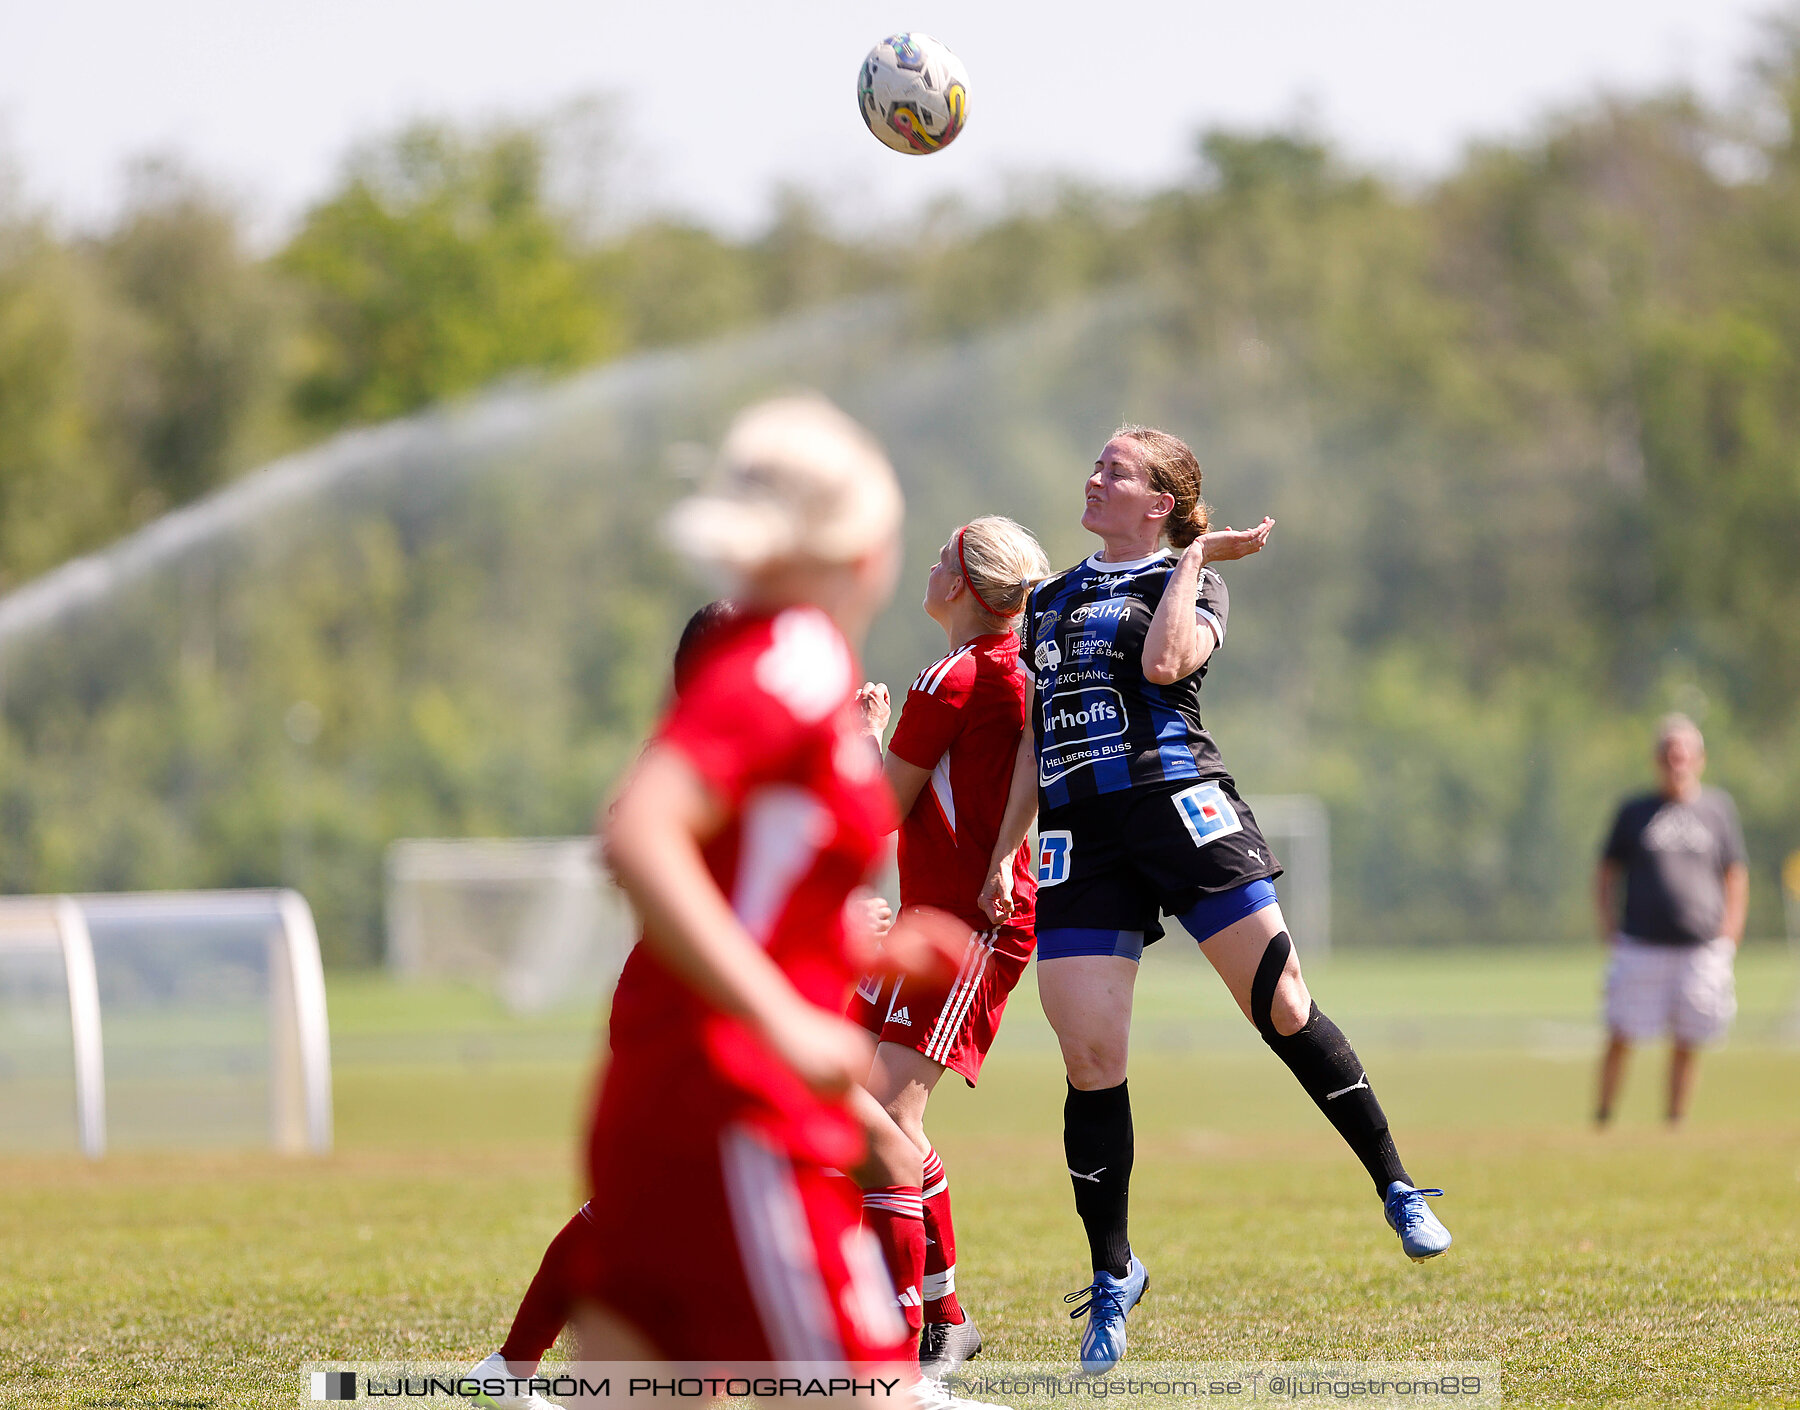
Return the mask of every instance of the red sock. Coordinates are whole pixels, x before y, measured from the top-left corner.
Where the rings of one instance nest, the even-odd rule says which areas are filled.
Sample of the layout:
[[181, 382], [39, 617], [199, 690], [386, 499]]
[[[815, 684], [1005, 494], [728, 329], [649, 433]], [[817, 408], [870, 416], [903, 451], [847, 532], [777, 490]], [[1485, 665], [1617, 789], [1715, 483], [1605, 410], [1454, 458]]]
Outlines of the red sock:
[[916, 1358], [917, 1336], [923, 1321], [921, 1288], [926, 1251], [926, 1239], [920, 1188], [915, 1186], [890, 1186], [865, 1189], [863, 1196], [864, 1225], [875, 1234], [897, 1293], [897, 1302], [913, 1337], [912, 1344]]
[[925, 1241], [922, 1289], [924, 1299], [923, 1316], [926, 1321], [957, 1324], [964, 1321], [966, 1316], [955, 1293], [955, 1240], [947, 1178], [942, 1162], [934, 1148], [926, 1153], [923, 1168], [923, 1197]]
[[519, 1306], [508, 1335], [501, 1348], [501, 1355], [510, 1363], [537, 1363], [554, 1343], [568, 1320], [573, 1301], [569, 1276], [573, 1262], [582, 1246], [593, 1236], [593, 1223], [586, 1203], [552, 1240]]

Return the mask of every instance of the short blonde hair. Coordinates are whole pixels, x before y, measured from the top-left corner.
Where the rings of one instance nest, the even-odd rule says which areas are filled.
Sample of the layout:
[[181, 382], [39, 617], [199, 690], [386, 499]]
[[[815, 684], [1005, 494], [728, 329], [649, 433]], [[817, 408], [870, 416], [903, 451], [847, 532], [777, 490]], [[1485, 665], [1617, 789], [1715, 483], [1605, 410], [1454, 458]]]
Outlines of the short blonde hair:
[[1677, 735], [1692, 735], [1703, 752], [1705, 747], [1704, 736], [1695, 721], [1685, 713], [1673, 712], [1664, 715], [1659, 721], [1656, 740], [1656, 751], [1659, 757], [1665, 752], [1670, 740]]
[[1049, 575], [1050, 567], [1046, 554], [1028, 529], [1005, 516], [983, 516], [960, 528], [953, 540], [960, 570], [979, 604], [997, 625], [1005, 626], [1022, 613], [1031, 586]]
[[728, 429], [707, 487], [674, 507], [667, 524], [668, 536], [679, 552], [737, 575], [751, 575], [774, 564], [803, 558], [838, 564], [854, 560], [897, 531], [904, 507], [891, 464], [873, 435], [821, 395], [806, 393], [767, 400], [742, 411]]

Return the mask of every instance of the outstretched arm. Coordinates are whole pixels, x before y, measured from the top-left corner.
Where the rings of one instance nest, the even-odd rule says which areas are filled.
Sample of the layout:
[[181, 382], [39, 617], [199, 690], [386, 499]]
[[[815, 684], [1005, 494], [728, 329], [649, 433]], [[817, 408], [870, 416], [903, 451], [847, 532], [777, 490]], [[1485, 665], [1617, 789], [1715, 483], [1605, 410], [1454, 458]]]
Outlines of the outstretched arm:
[[1143, 648], [1141, 662], [1144, 676], [1156, 685], [1169, 685], [1197, 671], [1206, 661], [1217, 644], [1210, 629], [1202, 629], [1195, 612], [1201, 572], [1206, 563], [1239, 558], [1258, 552], [1266, 543], [1275, 521], [1266, 517], [1255, 529], [1240, 531], [1228, 529], [1204, 534], [1184, 550], [1152, 619]]
[[641, 758], [601, 826], [603, 850], [615, 876], [645, 920], [644, 945], [715, 1010], [743, 1019], [813, 1090], [828, 1094], [846, 1091], [866, 1073], [872, 1055], [865, 1035], [854, 1025], [809, 1003], [739, 921], [705, 864], [700, 845], [725, 825], [726, 808], [683, 754], [668, 745], [652, 745]]

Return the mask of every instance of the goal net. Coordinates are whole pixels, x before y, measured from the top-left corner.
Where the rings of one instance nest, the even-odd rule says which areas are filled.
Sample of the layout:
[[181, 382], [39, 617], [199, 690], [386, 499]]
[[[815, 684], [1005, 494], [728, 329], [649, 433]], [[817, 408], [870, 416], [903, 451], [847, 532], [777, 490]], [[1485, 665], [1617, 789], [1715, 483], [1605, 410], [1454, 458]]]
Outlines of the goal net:
[[332, 1131], [329, 1044], [323, 976], [312, 916], [304, 900], [293, 891], [220, 891], [0, 898], [0, 1125], [10, 1149], [78, 1149], [93, 1157], [116, 1148], [267, 1145], [284, 1152], [329, 1151]]
[[627, 902], [596, 862], [592, 837], [525, 839], [411, 839], [394, 842], [387, 853], [387, 958], [390, 969], [403, 975], [470, 979], [488, 986], [515, 1012], [538, 1012], [562, 1003], [590, 1002], [610, 989], [635, 938], [635, 923]]
[[1284, 915], [1297, 950], [1307, 958], [1322, 958], [1330, 954], [1332, 944], [1330, 831], [1329, 814], [1319, 797], [1303, 794], [1251, 796], [1247, 800], [1264, 835], [1285, 869], [1276, 883]]

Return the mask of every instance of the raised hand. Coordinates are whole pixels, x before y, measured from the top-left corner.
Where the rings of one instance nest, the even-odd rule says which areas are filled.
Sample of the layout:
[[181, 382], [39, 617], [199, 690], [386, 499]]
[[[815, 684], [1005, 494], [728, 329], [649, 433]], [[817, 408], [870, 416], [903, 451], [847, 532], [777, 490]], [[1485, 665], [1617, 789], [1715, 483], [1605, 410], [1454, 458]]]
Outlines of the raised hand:
[[891, 716], [891, 702], [888, 689], [884, 683], [867, 682], [857, 691], [855, 699], [861, 712], [863, 732], [878, 740], [886, 728]]
[[1203, 561], [1208, 563], [1243, 558], [1258, 552], [1266, 545], [1274, 524], [1272, 517], [1265, 516], [1259, 525], [1247, 530], [1226, 529], [1210, 531], [1199, 538], [1194, 545], [1202, 550]]

